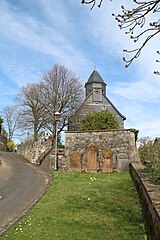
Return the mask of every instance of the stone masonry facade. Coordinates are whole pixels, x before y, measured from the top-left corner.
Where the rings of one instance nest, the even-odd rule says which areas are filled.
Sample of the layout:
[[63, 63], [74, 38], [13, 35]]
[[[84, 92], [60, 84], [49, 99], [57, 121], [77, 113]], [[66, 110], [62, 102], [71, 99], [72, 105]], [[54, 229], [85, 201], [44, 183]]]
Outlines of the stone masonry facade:
[[65, 160], [66, 168], [70, 171], [88, 171], [93, 172], [97, 171], [110, 172], [115, 171], [119, 172], [124, 171], [128, 171], [130, 161], [131, 162], [139, 162], [138, 152], [137, 151], [135, 139], [135, 129], [118, 129], [120, 130], [88, 131], [65, 131]]

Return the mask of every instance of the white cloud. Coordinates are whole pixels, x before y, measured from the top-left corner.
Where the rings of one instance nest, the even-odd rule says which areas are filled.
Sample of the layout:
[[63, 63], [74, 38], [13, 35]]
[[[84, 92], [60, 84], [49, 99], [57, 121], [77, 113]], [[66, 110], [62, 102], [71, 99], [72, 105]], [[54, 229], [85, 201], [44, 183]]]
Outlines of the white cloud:
[[[67, 65], [67, 67], [71, 68], [75, 70], [79, 68], [79, 64], [83, 69], [86, 65], [90, 66], [91, 64], [90, 62], [83, 53], [74, 43], [70, 42], [68, 38], [52, 26], [48, 26], [44, 23], [26, 14], [21, 14], [17, 15], [17, 12], [11, 11], [10, 6], [4, 1], [2, 7], [0, 11], [1, 12], [0, 17], [0, 33], [6, 37], [13, 40], [16, 43], [38, 53], [40, 53], [54, 59], [54, 62], [56, 58], [56, 63], [59, 63]], [[52, 15], [52, 9], [52, 5], [50, 1], [40, 1], [43, 3], [43, 7], [48, 4], [46, 8], [48, 9], [47, 14], [50, 6], [50, 16], [52, 16], [52, 21], [56, 21], [60, 20], [59, 24], [61, 24], [61, 20], [60, 13], [58, 20], [56, 19], [54, 14]], [[27, 67], [21, 66], [17, 69], [19, 76], [23, 77], [22, 72], [26, 73]], [[7, 67], [6, 70], [10, 70]], [[18, 82], [21, 82], [20, 78]], [[27, 72], [29, 73], [30, 68]], [[5, 28], [3, 27], [5, 24]]]
[[43, 15], [45, 19], [47, 19], [50, 26], [58, 27], [59, 31], [60, 30], [71, 32], [72, 31], [74, 27], [74, 23], [71, 21], [72, 17], [72, 16], [68, 10], [69, 2], [67, 2], [67, 7], [66, 9], [66, 4], [62, 1], [55, 1], [57, 2], [50, 0], [39, 0], [41, 10], [43, 11]]
[[27, 83], [30, 82], [36, 82], [41, 78], [42, 74], [41, 72], [37, 72], [36, 73], [37, 69], [34, 69], [31, 64], [22, 64], [18, 62], [15, 60], [10, 60], [9, 63], [8, 63], [4, 61], [0, 60], [1, 67], [2, 65], [4, 70], [5, 68], [5, 72], [7, 76], [7, 77], [14, 80], [13, 82], [16, 81], [16, 83], [18, 86], [22, 86]]
[[146, 103], [142, 101], [134, 100], [129, 100], [119, 95], [112, 95], [111, 93], [111, 97], [109, 96], [110, 99], [113, 103], [119, 110], [122, 114], [126, 116], [125, 127], [126, 128], [134, 128], [139, 130], [139, 137], [149, 136], [154, 137], [158, 135], [160, 135], [160, 117], [159, 106], [159, 102], [155, 103]]
[[152, 137], [150, 138], [160, 137], [160, 127], [159, 120], [152, 119], [154, 120], [147, 122], [142, 122], [142, 123], [138, 125], [138, 129], [140, 129], [139, 136], [139, 138], [147, 136]]
[[[114, 93], [118, 95], [120, 95], [128, 99], [129, 100], [138, 100], [142, 102], [155, 102], [159, 100], [160, 98], [160, 93], [159, 89], [160, 87], [160, 83], [157, 78], [157, 83], [153, 81], [149, 82], [145, 81], [145, 78], [140, 81], [130, 82], [123, 82], [113, 85], [112, 84], [111, 91]], [[153, 79], [153, 78], [154, 77], [150, 78]]]

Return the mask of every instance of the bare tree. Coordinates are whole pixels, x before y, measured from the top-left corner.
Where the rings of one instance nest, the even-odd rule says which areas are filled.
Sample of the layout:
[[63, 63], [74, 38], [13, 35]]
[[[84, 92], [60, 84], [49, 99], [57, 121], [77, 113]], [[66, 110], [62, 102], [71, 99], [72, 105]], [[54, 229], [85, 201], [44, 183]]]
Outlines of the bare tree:
[[54, 140], [55, 136], [55, 123], [56, 125], [55, 116], [55, 112], [59, 111], [61, 115], [59, 123], [59, 134], [67, 124], [68, 118], [79, 106], [83, 97], [83, 88], [81, 83], [79, 79], [72, 72], [68, 70], [63, 66], [59, 65], [55, 65], [52, 69], [45, 74], [39, 84], [28, 84], [22, 88], [20, 92], [17, 96], [18, 106], [20, 118], [19, 124], [21, 128], [25, 131], [29, 131], [33, 132], [34, 136], [34, 141], [37, 141], [41, 129], [48, 129], [52, 134]]
[[58, 127], [58, 133], [60, 133], [68, 123], [68, 117], [73, 114], [73, 113], [79, 106], [82, 101], [83, 95], [83, 88], [81, 83], [78, 77], [64, 66], [60, 65], [54, 65], [52, 69], [45, 74], [42, 79], [43, 89], [43, 95], [45, 99], [44, 103], [45, 109], [45, 120], [46, 128], [52, 133], [53, 137], [54, 140], [55, 136], [55, 112], [59, 111], [60, 115], [60, 119]]
[[[141, 38], [143, 43], [131, 50], [124, 50], [124, 52], [132, 54], [131, 58], [129, 59], [123, 58], [123, 59], [126, 63], [126, 67], [127, 67], [132, 63], [134, 59], [138, 58], [141, 53], [142, 49], [146, 46], [148, 42], [160, 33], [160, 20], [158, 16], [158, 15], [160, 11], [160, 0], [152, 0], [148, 1], [140, 0], [132, 0], [135, 5], [136, 6], [132, 9], [126, 9], [122, 4], [121, 8], [122, 12], [118, 15], [112, 14], [118, 22], [120, 28], [122, 29], [126, 29], [126, 34], [129, 34], [131, 39], [136, 43], [138, 43]], [[96, 0], [82, 0], [82, 3], [87, 4], [92, 4], [91, 8], [92, 10], [96, 3]], [[150, 14], [157, 16], [157, 20], [152, 22], [145, 21]], [[101, 7], [103, 0], [99, 0], [98, 3], [98, 7]], [[138, 35], [136, 32], [137, 28], [139, 31]], [[158, 73], [160, 72], [156, 71], [153, 73], [160, 74]], [[157, 63], [160, 60], [156, 60]], [[159, 51], [156, 52], [159, 54]]]
[[15, 106], [7, 106], [3, 109], [2, 114], [4, 120], [5, 126], [9, 140], [12, 140], [18, 128], [19, 115], [17, 111], [17, 107]]
[[3, 120], [1, 116], [0, 117], [0, 136], [1, 134], [2, 128]]
[[44, 115], [45, 109], [44, 111], [44, 106], [42, 103], [44, 99], [41, 98], [43, 98], [42, 91], [42, 84], [28, 84], [24, 86], [23, 86], [19, 94], [17, 94], [17, 99], [19, 106], [20, 123], [20, 127], [24, 130], [30, 131], [33, 132], [34, 137], [34, 141], [37, 141], [38, 139], [38, 135], [44, 124]]

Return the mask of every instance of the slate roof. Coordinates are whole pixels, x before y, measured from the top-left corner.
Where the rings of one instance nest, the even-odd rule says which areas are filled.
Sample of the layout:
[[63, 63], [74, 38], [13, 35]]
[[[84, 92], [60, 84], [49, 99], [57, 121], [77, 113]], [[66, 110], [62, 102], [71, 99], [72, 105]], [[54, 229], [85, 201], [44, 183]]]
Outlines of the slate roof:
[[120, 112], [109, 99], [108, 97], [104, 96], [110, 104], [115, 110], [122, 118], [124, 120], [126, 120], [126, 117], [122, 114]]
[[99, 74], [95, 69], [90, 76], [88, 80], [85, 85], [86, 87], [87, 84], [96, 83], [100, 83], [106, 85], [106, 84], [103, 80]]
[[[106, 84], [100, 75], [95, 69], [91, 74], [88, 80], [85, 84], [85, 88], [86, 86], [86, 85], [94, 83], [100, 83], [104, 85], [106, 85]], [[126, 120], [126, 117], [122, 114], [120, 112], [109, 99], [108, 97], [103, 94], [104, 97], [110, 104], [115, 110], [122, 118], [124, 120]], [[87, 97], [84, 102], [81, 106], [80, 109], [84, 103], [85, 103], [92, 93], [90, 93]]]

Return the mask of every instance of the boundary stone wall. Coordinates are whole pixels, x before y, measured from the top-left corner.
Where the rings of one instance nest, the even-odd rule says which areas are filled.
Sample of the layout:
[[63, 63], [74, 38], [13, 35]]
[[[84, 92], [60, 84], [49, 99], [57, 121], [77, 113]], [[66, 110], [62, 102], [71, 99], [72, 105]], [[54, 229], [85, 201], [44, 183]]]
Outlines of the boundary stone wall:
[[[87, 156], [89, 156], [94, 166], [92, 170], [96, 171], [103, 171], [105, 164], [105, 172], [108, 166], [108, 173], [112, 169], [119, 172], [124, 171], [129, 171], [129, 163], [132, 162], [139, 161], [139, 158], [136, 146], [135, 137], [135, 129], [119, 129], [117, 130], [89, 131], [65, 131], [65, 150], [66, 162], [67, 168], [71, 171], [89, 171], [88, 167], [88, 163]], [[92, 149], [88, 153], [88, 150], [92, 144]], [[108, 151], [110, 156], [105, 156]], [[97, 160], [97, 168], [96, 170], [96, 162]]]
[[146, 227], [148, 230], [149, 239], [159, 240], [160, 238], [160, 193], [159, 186], [150, 183], [144, 174], [144, 166], [140, 163], [131, 163], [129, 167], [130, 169], [130, 173], [134, 181], [138, 191], [140, 199], [140, 203], [141, 203], [145, 221], [146, 225]]
[[17, 149], [17, 154], [21, 155], [22, 156], [27, 160], [32, 163], [36, 164], [40, 164], [40, 160], [39, 162], [40, 157], [51, 145], [51, 144], [47, 142], [46, 143], [34, 142], [29, 140], [19, 145]]
[[[135, 129], [117, 129], [119, 130], [91, 131], [65, 131], [65, 149], [62, 151], [58, 150], [58, 165], [60, 169], [72, 171], [76, 171], [80, 172], [84, 171], [97, 172], [95, 171], [111, 172], [115, 171], [120, 172], [129, 170], [129, 163], [132, 162], [138, 161], [138, 155], [135, 140]], [[49, 142], [43, 142], [39, 141], [34, 143], [33, 141], [26, 141], [18, 147], [17, 152], [19, 154], [32, 163], [36, 164], [40, 164], [43, 162], [47, 155], [51, 157], [52, 161], [54, 161], [54, 150]]]
[[[27, 160], [32, 163], [37, 165], [41, 165], [43, 162], [47, 160], [50, 161], [50, 167], [52, 166], [53, 168], [54, 164], [55, 154], [55, 149], [53, 148], [51, 143], [46, 141], [47, 142], [40, 142], [42, 141], [34, 142], [31, 140], [29, 140], [19, 145], [17, 149], [17, 154], [18, 154], [22, 156]], [[66, 170], [65, 165], [66, 167], [65, 159], [64, 155], [65, 155], [64, 151], [66, 151], [63, 149], [58, 149], [58, 165], [59, 169], [61, 169]]]
[[6, 151], [7, 149], [7, 137], [0, 135], [0, 151]]

